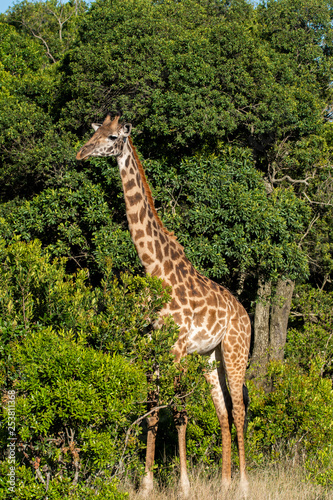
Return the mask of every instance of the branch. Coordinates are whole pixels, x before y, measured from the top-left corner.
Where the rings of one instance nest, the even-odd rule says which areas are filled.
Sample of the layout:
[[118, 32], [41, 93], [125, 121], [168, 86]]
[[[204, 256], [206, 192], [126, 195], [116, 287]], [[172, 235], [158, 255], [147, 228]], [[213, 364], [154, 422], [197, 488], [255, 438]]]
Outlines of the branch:
[[69, 448], [68, 448], [71, 453], [73, 457], [73, 460], [75, 472], [74, 478], [72, 482], [73, 485], [76, 485], [78, 483], [80, 466], [79, 452], [82, 450], [78, 448], [76, 448], [74, 439], [75, 431], [71, 428], [69, 434], [67, 427], [65, 427], [67, 437], [69, 444]]
[[330, 276], [329, 274], [326, 274], [324, 278], [324, 280], [321, 287], [320, 288], [321, 292], [323, 290], [327, 282], [331, 283]]
[[304, 195], [311, 204], [315, 204], [323, 206], [333, 206], [333, 204], [332, 203], [318, 202], [311, 200], [305, 192], [303, 192]]
[[74, 11], [63, 21], [61, 21], [61, 17], [63, 10], [63, 4], [61, 7], [60, 17], [53, 11], [48, 7], [48, 9], [47, 9], [56, 19], [59, 25], [59, 38], [62, 42], [62, 29], [64, 24], [71, 18], [74, 13]]
[[314, 178], [315, 174], [312, 174], [314, 175], [308, 177], [305, 179], [293, 179], [288, 175], [286, 175], [279, 179], [273, 178], [271, 180], [272, 183], [279, 183], [285, 181], [283, 180], [288, 180], [290, 183], [295, 184], [304, 184], [308, 186], [309, 185], [308, 180]]
[[23, 450], [23, 454], [24, 456], [32, 466], [35, 470], [38, 478], [44, 485], [46, 487], [46, 491], [47, 491], [48, 485], [45, 481], [43, 477], [39, 468], [40, 462], [40, 458], [38, 457], [35, 458], [35, 460], [30, 460], [30, 458], [27, 453]]
[[305, 233], [300, 240], [298, 245], [299, 247], [301, 246], [301, 242], [305, 239], [308, 234], [313, 226], [320, 217], [320, 215], [318, 215], [314, 217], [310, 223], [308, 228]]
[[47, 43], [46, 42], [43, 38], [42, 36], [38, 35], [34, 31], [25, 21], [21, 21], [21, 24], [31, 32], [33, 36], [42, 41], [42, 42], [45, 46], [47, 51], [47, 54], [53, 62], [54, 63], [56, 63], [57, 62], [51, 53]]

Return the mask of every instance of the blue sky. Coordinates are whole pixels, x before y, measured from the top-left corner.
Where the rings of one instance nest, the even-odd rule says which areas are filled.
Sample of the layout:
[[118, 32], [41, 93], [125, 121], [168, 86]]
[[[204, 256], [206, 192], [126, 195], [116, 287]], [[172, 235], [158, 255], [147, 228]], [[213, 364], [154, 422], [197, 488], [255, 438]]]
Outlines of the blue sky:
[[0, 0], [0, 13], [4, 13], [8, 8], [10, 6], [14, 4], [14, 0]]

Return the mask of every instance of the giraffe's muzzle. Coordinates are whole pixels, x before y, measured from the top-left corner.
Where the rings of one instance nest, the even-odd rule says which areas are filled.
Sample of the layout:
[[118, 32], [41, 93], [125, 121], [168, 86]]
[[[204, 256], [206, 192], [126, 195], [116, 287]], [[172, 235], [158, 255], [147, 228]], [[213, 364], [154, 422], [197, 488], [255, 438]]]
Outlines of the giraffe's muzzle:
[[84, 160], [89, 158], [94, 149], [94, 144], [90, 144], [88, 145], [84, 145], [78, 152], [76, 156], [76, 159], [79, 160]]

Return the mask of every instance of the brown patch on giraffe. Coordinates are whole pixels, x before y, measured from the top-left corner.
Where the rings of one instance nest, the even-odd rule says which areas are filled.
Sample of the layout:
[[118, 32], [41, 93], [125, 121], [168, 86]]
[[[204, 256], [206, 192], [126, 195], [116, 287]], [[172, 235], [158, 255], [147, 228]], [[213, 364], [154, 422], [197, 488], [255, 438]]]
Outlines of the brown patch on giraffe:
[[125, 161], [125, 165], [127, 169], [129, 165], [131, 159], [130, 156], [128, 156]]
[[148, 220], [146, 230], [148, 236], [152, 236], [152, 231], [151, 224], [150, 220]]
[[186, 305], [188, 301], [187, 298], [186, 289], [184, 285], [180, 285], [175, 289], [175, 293], [178, 299], [181, 303], [182, 305]]
[[149, 255], [145, 253], [145, 254], [142, 255], [142, 260], [147, 264], [152, 264], [154, 261]]
[[209, 306], [217, 309], [218, 307], [218, 301], [217, 297], [215, 293], [211, 293], [208, 298], [207, 301]]
[[183, 278], [185, 278], [189, 272], [188, 266], [185, 260], [183, 259], [178, 263], [177, 264], [177, 271], [181, 277], [180, 279]]
[[169, 246], [167, 243], [164, 248], [164, 255], [165, 257], [169, 257]]
[[181, 307], [178, 303], [175, 298], [173, 298], [170, 303], [169, 306], [171, 311], [173, 311], [181, 308]]
[[[168, 260], [164, 262], [164, 269], [165, 275], [168, 275], [173, 269], [173, 262], [170, 260]], [[173, 282], [172, 284], [174, 284]]]
[[136, 231], [135, 235], [135, 239], [137, 239], [137, 240], [144, 237], [145, 235], [144, 231], [140, 229]]
[[164, 244], [166, 240], [166, 238], [162, 235], [164, 234], [160, 233], [159, 238], [162, 245], [164, 245]]
[[148, 215], [149, 219], [151, 219], [152, 221], [153, 217], [153, 213], [150, 206], [148, 206]]
[[196, 312], [194, 316], [194, 325], [197, 327], [202, 325], [205, 320], [206, 312], [207, 314], [207, 306], [204, 306], [201, 310], [197, 311]]
[[176, 250], [172, 248], [170, 250], [171, 254], [171, 258], [174, 260], [177, 260], [180, 256], [180, 252], [179, 254], [178, 250]]
[[189, 291], [189, 295], [192, 297], [202, 297], [203, 294], [202, 294], [200, 289], [201, 287], [199, 282], [193, 280], [192, 276], [189, 276], [187, 282], [188, 287]]
[[193, 318], [193, 323], [196, 328], [202, 326], [204, 322], [204, 316], [199, 313], [195, 313], [195, 314]]
[[205, 305], [205, 301], [203, 300], [191, 300], [190, 298], [189, 302], [190, 306], [191, 307], [193, 311]]
[[135, 187], [136, 187], [136, 183], [134, 179], [130, 179], [128, 182], [124, 183], [124, 191], [129, 191]]
[[156, 256], [157, 260], [162, 261], [163, 259], [163, 255], [161, 250], [161, 246], [158, 240], [155, 241], [155, 246]]
[[133, 175], [134, 175], [135, 171], [134, 173], [134, 170], [132, 166], [129, 171], [130, 174]]
[[207, 326], [208, 330], [211, 330], [216, 321], [216, 310], [214, 309], [210, 309], [208, 315], [208, 321]]
[[178, 281], [184, 281], [184, 279], [187, 275], [189, 271], [188, 270], [186, 267], [186, 265], [181, 259], [181, 261], [177, 263], [176, 270], [177, 277]]
[[[175, 313], [173, 313], [173, 318], [176, 324], [181, 324], [182, 317], [181, 313], [177, 312]], [[181, 336], [181, 332], [180, 330], [180, 334]]]
[[125, 170], [121, 170], [121, 175], [122, 177], [126, 176], [126, 171]]
[[130, 222], [130, 223], [135, 224], [139, 223], [138, 222], [138, 217], [137, 213], [132, 213], [134, 214], [127, 214], [128, 218]]
[[139, 218], [141, 223], [143, 223], [144, 219], [146, 215], [146, 207], [144, 206], [140, 209]]
[[135, 195], [131, 196], [127, 196], [127, 200], [130, 206], [136, 205], [137, 204], [141, 201], [143, 197], [141, 193], [137, 192]]
[[148, 250], [149, 250], [152, 255], [153, 253], [153, 245], [151, 241], [148, 241], [147, 244]]
[[230, 357], [231, 360], [234, 364], [237, 359], [237, 355], [234, 351]]
[[140, 241], [142, 242], [139, 242], [139, 247], [142, 248], [145, 246], [145, 242], [144, 241]]
[[169, 278], [169, 282], [170, 280], [171, 285], [174, 285], [178, 283], [178, 282], [174, 273], [173, 272]]

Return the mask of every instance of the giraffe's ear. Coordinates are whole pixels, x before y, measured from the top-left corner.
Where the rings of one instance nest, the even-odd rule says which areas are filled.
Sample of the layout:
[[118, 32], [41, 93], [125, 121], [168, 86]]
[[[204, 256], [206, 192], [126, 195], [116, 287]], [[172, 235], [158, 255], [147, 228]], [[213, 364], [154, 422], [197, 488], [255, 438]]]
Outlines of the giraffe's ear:
[[91, 125], [94, 130], [95, 131], [96, 131], [100, 128], [101, 124], [93, 123]]
[[126, 137], [130, 135], [132, 127], [132, 125], [128, 123], [125, 123], [123, 126], [123, 135]]

